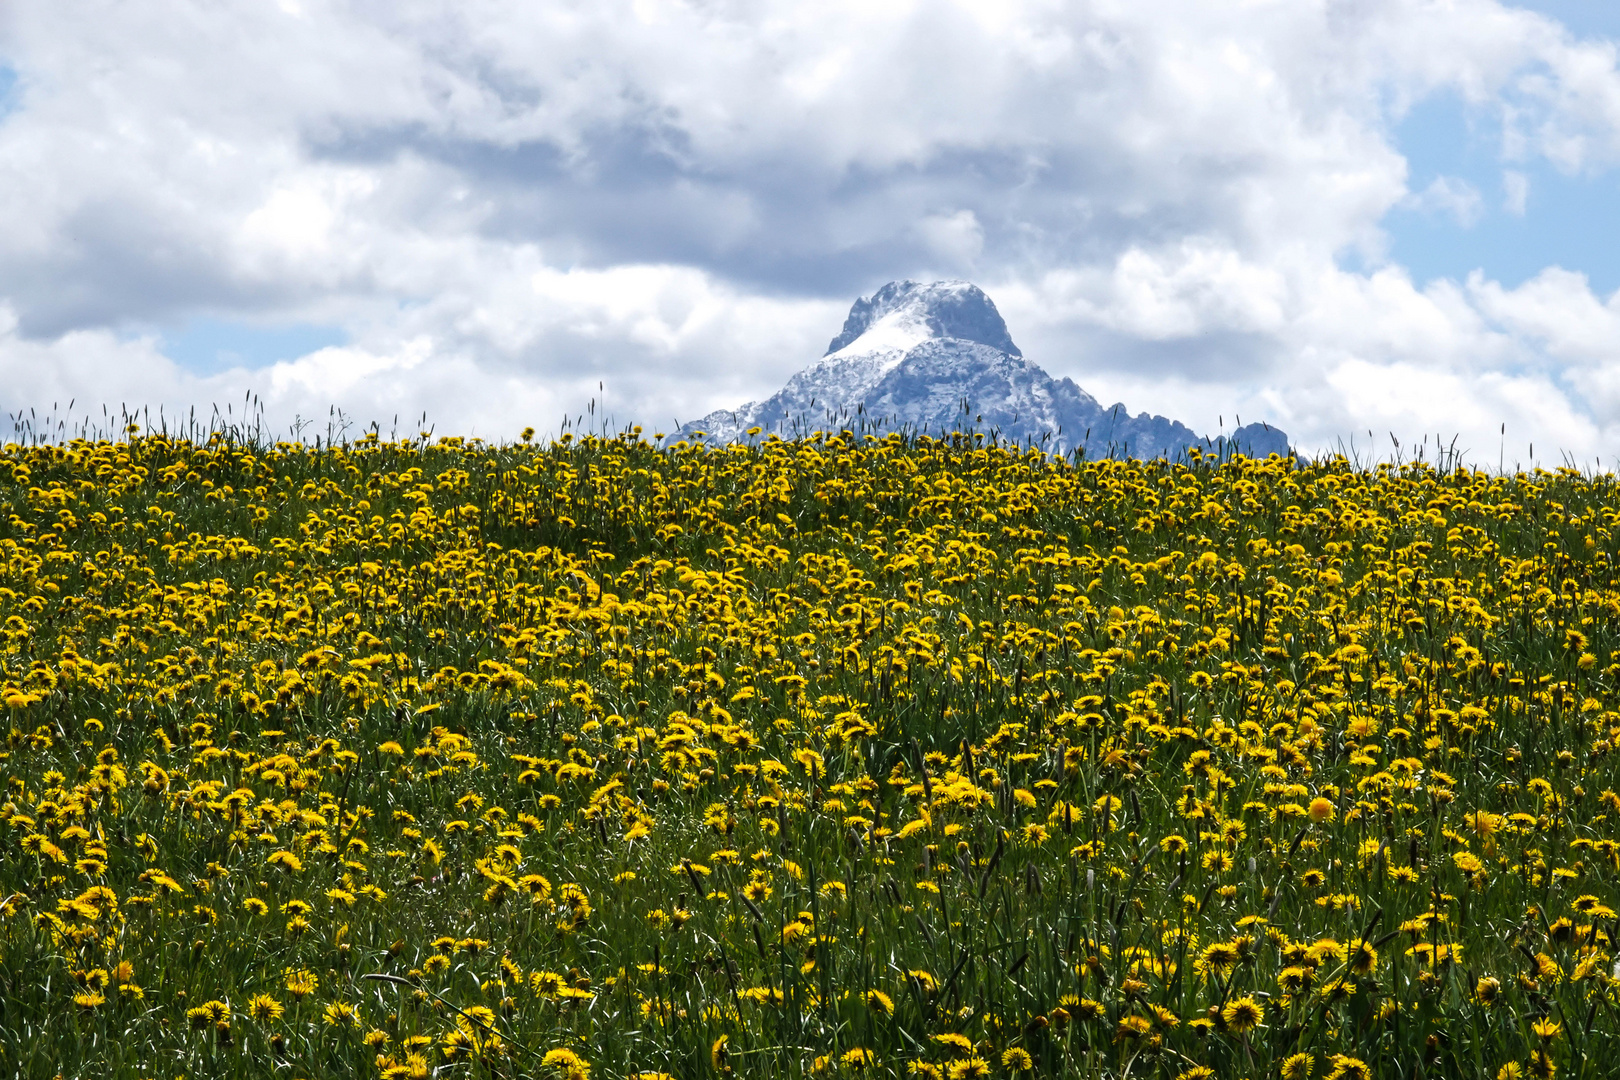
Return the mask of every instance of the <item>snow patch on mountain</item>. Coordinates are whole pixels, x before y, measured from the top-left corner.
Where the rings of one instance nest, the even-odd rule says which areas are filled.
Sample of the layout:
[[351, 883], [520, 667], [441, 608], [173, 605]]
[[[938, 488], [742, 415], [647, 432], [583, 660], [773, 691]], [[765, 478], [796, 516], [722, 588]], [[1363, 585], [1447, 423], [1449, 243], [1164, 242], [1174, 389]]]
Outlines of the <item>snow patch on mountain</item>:
[[910, 281], [890, 282], [869, 298], [857, 298], [840, 334], [830, 343], [825, 357], [857, 355], [896, 348], [906, 351], [928, 338], [955, 339], [986, 345], [1014, 356], [1022, 355], [1011, 339], [1001, 315], [987, 295], [969, 282], [949, 281], [922, 284]]
[[1259, 456], [1290, 451], [1285, 433], [1263, 424], [1246, 425], [1227, 437], [1206, 439], [1179, 422], [1144, 412], [1132, 416], [1120, 403], [1106, 408], [1068, 378], [1056, 379], [1021, 355], [992, 300], [973, 284], [957, 281], [922, 283], [901, 280], [855, 302], [840, 334], [831, 341], [825, 355], [792, 377], [778, 394], [735, 410], [720, 410], [681, 428], [681, 435], [726, 442], [772, 433], [788, 439], [820, 430], [913, 430], [938, 435], [959, 431], [979, 431], [1064, 454], [1083, 448], [1088, 456], [1175, 457], [1194, 446]]

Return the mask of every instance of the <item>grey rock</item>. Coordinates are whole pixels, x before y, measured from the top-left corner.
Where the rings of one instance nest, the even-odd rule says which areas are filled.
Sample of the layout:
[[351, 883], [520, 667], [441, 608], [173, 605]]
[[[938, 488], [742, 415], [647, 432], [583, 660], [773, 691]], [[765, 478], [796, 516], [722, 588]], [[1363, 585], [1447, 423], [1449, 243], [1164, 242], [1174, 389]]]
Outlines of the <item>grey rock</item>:
[[1034, 445], [1060, 455], [1083, 449], [1087, 457], [1177, 458], [1193, 446], [1224, 455], [1237, 451], [1253, 457], [1291, 453], [1285, 433], [1262, 423], [1244, 425], [1226, 437], [1207, 439], [1179, 422], [1143, 412], [1133, 416], [1121, 403], [1105, 407], [1068, 378], [1055, 379], [1019, 352], [992, 300], [969, 282], [917, 283], [893, 282], [854, 304], [841, 333], [832, 340], [825, 355], [795, 375], [773, 397], [732, 410], [719, 410], [680, 429], [687, 439], [701, 431], [710, 442], [729, 442], [749, 438], [748, 432], [792, 438], [820, 430], [906, 430], [938, 436], [956, 432], [980, 432], [1006, 442]]
[[919, 312], [932, 337], [976, 342], [1015, 356], [1023, 355], [1012, 340], [1002, 317], [990, 298], [977, 287], [965, 282], [938, 282], [927, 284], [903, 281], [888, 283], [870, 297], [856, 300], [840, 334], [831, 341], [825, 355], [836, 353], [856, 341], [884, 316], [909, 310]]

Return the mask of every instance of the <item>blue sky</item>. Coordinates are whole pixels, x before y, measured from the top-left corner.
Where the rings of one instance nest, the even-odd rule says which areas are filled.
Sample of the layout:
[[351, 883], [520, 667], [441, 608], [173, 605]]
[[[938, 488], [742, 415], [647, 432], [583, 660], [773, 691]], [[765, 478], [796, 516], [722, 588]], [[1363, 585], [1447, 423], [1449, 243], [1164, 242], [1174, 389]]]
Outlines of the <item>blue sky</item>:
[[0, 118], [2, 118], [16, 106], [18, 76], [16, 71], [0, 62]]
[[429, 417], [443, 431], [547, 431], [605, 394], [620, 418], [664, 425], [768, 395], [823, 351], [855, 299], [894, 279], [967, 278], [989, 292], [1026, 357], [1099, 397], [1213, 430], [1233, 414], [1274, 423], [1310, 450], [1371, 427], [1413, 441], [1442, 430], [1494, 448], [1499, 430], [1539, 451], [1620, 459], [1620, 259], [1610, 238], [1620, 234], [1620, 4], [1546, 0], [1527, 9], [1495, 0], [1278, 0], [1052, 4], [1046, 0], [757, 0], [728, 6], [659, 0], [426, 0], [406, 6], [273, 0], [259, 4], [14, 0], [0, 29], [0, 411], [65, 400], [189, 408], [259, 394], [271, 416]]
[[[1383, 221], [1391, 237], [1390, 257], [1423, 283], [1440, 277], [1462, 281], [1475, 269], [1507, 285], [1517, 285], [1554, 265], [1586, 274], [1595, 290], [1606, 295], [1620, 287], [1620, 252], [1613, 239], [1620, 234], [1620, 179], [1613, 170], [1573, 173], [1556, 168], [1543, 159], [1505, 160], [1501, 101], [1470, 105], [1456, 91], [1442, 90], [1420, 101], [1394, 128], [1394, 145], [1408, 162], [1410, 188], [1420, 192], [1442, 176], [1464, 180], [1480, 195], [1478, 219], [1459, 221], [1456, 216], [1430, 209], [1393, 209]], [[1541, 0], [1513, 5], [1558, 19], [1576, 37], [1620, 42], [1620, 4], [1602, 0]], [[1505, 175], [1511, 172], [1524, 179], [1523, 213], [1507, 208], [1512, 196]]]
[[[1461, 282], [1476, 271], [1511, 288], [1554, 266], [1585, 274], [1596, 291], [1607, 296], [1620, 285], [1620, 177], [1612, 170], [1566, 172], [1533, 155], [1510, 160], [1505, 153], [1500, 101], [1470, 104], [1455, 90], [1441, 89], [1423, 98], [1391, 127], [1392, 145], [1408, 162], [1408, 184], [1418, 194], [1437, 181], [1462, 181], [1478, 200], [1472, 212], [1430, 205], [1394, 206], [1381, 221], [1389, 237], [1388, 259], [1408, 270], [1420, 285], [1442, 278]], [[206, 373], [234, 366], [260, 367], [347, 342], [341, 327], [198, 316], [163, 332], [164, 353], [191, 371]], [[1620, 4], [1587, 0], [1543, 0], [1511, 5], [1550, 16], [1581, 38], [1620, 41]], [[666, 184], [672, 177], [668, 162], [653, 156], [635, 169], [635, 184]], [[686, 222], [635, 223], [640, 239], [655, 231], [690, 227]], [[0, 66], [0, 113], [16, 80], [15, 72]], [[787, 274], [815, 274], [801, 258]], [[881, 264], [885, 256], [868, 254], [858, 262]], [[1365, 262], [1352, 254], [1347, 264], [1365, 267]], [[546, 170], [554, 169], [554, 155], [547, 154]], [[680, 257], [681, 243], [668, 253]]]
[[[1389, 236], [1388, 259], [1408, 270], [1420, 285], [1444, 278], [1462, 282], [1475, 270], [1509, 287], [1519, 285], [1553, 265], [1585, 274], [1596, 292], [1606, 295], [1620, 287], [1620, 178], [1613, 170], [1569, 172], [1533, 156], [1510, 160], [1505, 154], [1500, 102], [1468, 103], [1459, 92], [1443, 89], [1419, 100], [1391, 129], [1392, 146], [1407, 160], [1409, 188], [1420, 194], [1437, 181], [1462, 181], [1478, 201], [1470, 212], [1434, 205], [1394, 206], [1381, 221]], [[348, 341], [341, 327], [202, 316], [188, 319], [162, 331], [163, 352], [189, 370], [207, 374], [234, 366], [263, 367]], [[1578, 37], [1620, 41], [1620, 4], [1587, 0], [1544, 0], [1512, 5], [1554, 17]], [[637, 183], [669, 181], [668, 162], [647, 161], [637, 171]], [[16, 82], [16, 72], [0, 66], [0, 115]], [[648, 235], [648, 224], [637, 223], [640, 238]], [[1367, 265], [1352, 254], [1346, 265]], [[789, 274], [807, 272], [802, 260]], [[683, 228], [671, 221], [653, 228]], [[883, 262], [881, 254], [860, 261]]]
[[192, 319], [177, 328], [160, 332], [163, 353], [188, 370], [200, 374], [211, 374], [235, 367], [262, 368], [280, 361], [290, 361], [324, 348], [346, 344], [347, 336], [342, 328], [298, 323], [282, 323], [263, 326], [240, 320], [223, 319], [205, 316]]
[[[1444, 277], [1461, 280], [1476, 269], [1508, 286], [1517, 285], [1554, 265], [1588, 274], [1594, 289], [1605, 295], [1620, 287], [1620, 178], [1612, 171], [1569, 173], [1541, 159], [1504, 161], [1502, 122], [1497, 108], [1469, 105], [1456, 93], [1443, 91], [1419, 102], [1394, 128], [1394, 145], [1409, 164], [1409, 187], [1420, 193], [1442, 178], [1466, 181], [1478, 195], [1478, 218], [1433, 208], [1394, 208], [1383, 221], [1391, 237], [1390, 257], [1422, 282]], [[1523, 210], [1510, 207], [1509, 173], [1524, 178]]]
[[1545, 14], [1560, 21], [1574, 34], [1585, 37], [1620, 39], [1620, 6], [1605, 0], [1536, 0], [1538, 1], [1512, 5]]

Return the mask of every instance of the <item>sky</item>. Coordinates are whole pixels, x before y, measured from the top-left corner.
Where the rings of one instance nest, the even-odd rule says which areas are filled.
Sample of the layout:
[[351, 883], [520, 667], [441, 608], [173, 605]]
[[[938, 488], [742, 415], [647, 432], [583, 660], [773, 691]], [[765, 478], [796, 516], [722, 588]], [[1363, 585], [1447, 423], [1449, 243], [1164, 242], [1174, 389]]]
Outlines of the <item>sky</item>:
[[530, 425], [547, 435], [579, 415], [658, 430], [769, 394], [827, 348], [854, 299], [898, 278], [973, 280], [995, 300], [1026, 357], [1106, 401], [1173, 417], [1207, 433], [1261, 419], [1285, 429], [1305, 452], [1450, 444], [1478, 464], [1613, 464], [1620, 437], [1620, 5], [1589, 0], [1012, 0], [807, 4], [793, 0], [462, 0], [10, 1], [0, 21], [0, 412], [91, 419], [138, 408], [169, 417], [258, 409], [279, 430], [432, 430], [503, 441]]

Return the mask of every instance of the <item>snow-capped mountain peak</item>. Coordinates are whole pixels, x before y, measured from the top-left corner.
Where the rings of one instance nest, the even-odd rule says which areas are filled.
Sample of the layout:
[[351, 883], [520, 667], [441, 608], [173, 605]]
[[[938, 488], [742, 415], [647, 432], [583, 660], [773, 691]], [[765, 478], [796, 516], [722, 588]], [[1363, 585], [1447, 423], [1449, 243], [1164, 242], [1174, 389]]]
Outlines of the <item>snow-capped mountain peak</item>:
[[879, 354], [895, 354], [896, 360], [917, 345], [934, 336], [929, 326], [913, 310], [904, 309], [888, 313], [872, 322], [863, 332], [835, 351], [831, 349], [822, 357], [822, 362], [835, 362], [859, 356]]
[[1055, 380], [1020, 354], [992, 300], [976, 286], [959, 281], [924, 283], [898, 280], [855, 302], [840, 334], [831, 341], [825, 355], [792, 377], [781, 391], [764, 401], [716, 412], [681, 428], [689, 438], [699, 432], [716, 441], [736, 441], [754, 431], [788, 437], [848, 427], [913, 429], [938, 435], [969, 428], [996, 432], [1011, 442], [1031, 442], [1059, 454], [1083, 447], [1092, 456], [1175, 457], [1194, 445], [1259, 455], [1289, 452], [1285, 434], [1262, 424], [1252, 424], [1215, 440], [1202, 438], [1181, 423], [1143, 413], [1133, 417], [1119, 404], [1106, 409], [1069, 379]]
[[968, 282], [948, 281], [923, 284], [910, 281], [889, 282], [870, 297], [856, 300], [840, 334], [831, 341], [824, 357], [839, 357], [899, 349], [903, 352], [930, 338], [951, 338], [983, 344], [1014, 356], [1021, 356], [992, 300], [981, 290]]

